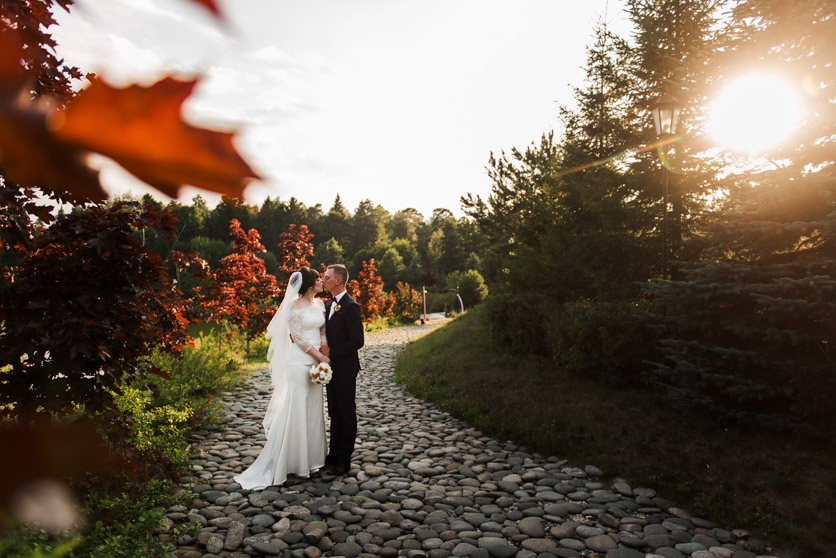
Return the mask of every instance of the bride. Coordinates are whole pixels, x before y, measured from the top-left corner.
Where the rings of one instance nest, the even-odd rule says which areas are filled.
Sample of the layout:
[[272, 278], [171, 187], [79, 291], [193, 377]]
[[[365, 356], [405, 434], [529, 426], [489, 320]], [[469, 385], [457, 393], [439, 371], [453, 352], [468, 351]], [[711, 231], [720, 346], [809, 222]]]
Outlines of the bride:
[[266, 335], [271, 341], [268, 353], [273, 391], [263, 422], [267, 440], [260, 454], [247, 470], [234, 478], [244, 489], [253, 490], [284, 483], [290, 474], [306, 477], [324, 466], [326, 451], [326, 440], [323, 407], [323, 386], [310, 381], [309, 370], [316, 362], [329, 363], [325, 331], [324, 303], [314, 296], [323, 290], [322, 280], [317, 272], [303, 266], [299, 271], [292, 274], [282, 303], [268, 326]]

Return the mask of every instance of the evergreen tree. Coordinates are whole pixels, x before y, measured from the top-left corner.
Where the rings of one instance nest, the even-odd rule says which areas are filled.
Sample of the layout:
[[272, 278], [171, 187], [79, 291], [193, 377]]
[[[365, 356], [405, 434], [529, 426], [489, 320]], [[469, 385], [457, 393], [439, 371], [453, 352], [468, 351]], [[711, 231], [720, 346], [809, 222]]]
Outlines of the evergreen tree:
[[725, 418], [801, 432], [836, 436], [832, 419], [836, 406], [836, 371], [834, 346], [836, 327], [836, 242], [836, 178], [836, 142], [833, 131], [836, 120], [836, 70], [830, 62], [836, 25], [832, 4], [822, 0], [793, 4], [748, 0], [735, 7], [725, 46], [717, 58], [716, 84], [751, 66], [768, 67], [786, 76], [812, 76], [806, 91], [807, 118], [792, 141], [763, 155], [782, 164], [756, 167], [728, 178], [730, 194], [718, 224], [708, 231], [714, 249], [706, 260], [684, 266], [682, 280], [650, 285], [667, 312], [656, 319], [662, 335], [662, 358], [655, 364], [676, 403], [686, 407], [704, 407]]
[[443, 274], [464, 269], [466, 260], [466, 253], [463, 248], [462, 244], [462, 240], [458, 230], [457, 222], [453, 219], [449, 219], [444, 222], [442, 228], [443, 236], [441, 240], [441, 253], [438, 262], [439, 272]]
[[343, 250], [339, 243], [335, 238], [331, 238], [317, 246], [315, 250], [315, 254], [313, 260], [313, 269], [320, 270], [332, 264], [345, 264], [345, 260]]
[[[730, 0], [627, 0], [627, 10], [634, 25], [632, 59], [628, 63], [632, 80], [629, 93], [632, 110], [632, 128], [642, 132], [640, 144], [649, 145], [656, 141], [655, 130], [649, 123], [649, 108], [661, 94], [670, 94], [677, 98], [683, 106], [677, 131], [678, 141], [652, 150], [639, 152], [631, 162], [636, 201], [647, 209], [653, 217], [647, 221], [648, 229], [655, 228], [656, 238], [660, 237], [666, 208], [668, 213], [667, 249], [671, 259], [694, 259], [702, 247], [696, 232], [703, 222], [707, 196], [718, 187], [715, 179], [716, 169], [702, 156], [705, 113], [708, 104], [704, 88], [710, 79], [708, 58], [714, 50], [720, 35], [717, 23], [722, 10], [730, 4]], [[670, 171], [668, 185], [668, 208], [662, 207], [664, 178], [659, 158]], [[660, 239], [656, 244], [661, 255], [662, 244]]]
[[406, 267], [403, 262], [403, 258], [395, 248], [390, 246], [383, 254], [379, 261], [379, 266], [378, 268], [380, 276], [383, 280], [384, 286], [390, 289], [394, 288], [395, 284], [401, 277], [402, 273]]
[[467, 260], [465, 264], [465, 270], [475, 270], [481, 272], [481, 261], [479, 257], [476, 253], [472, 252], [469, 255]]
[[267, 197], [259, 209], [255, 219], [256, 226], [262, 236], [262, 239], [265, 246], [272, 247], [276, 245], [279, 241], [280, 234], [285, 230], [290, 223], [287, 218], [286, 213], [286, 205], [276, 198]]
[[336, 240], [340, 246], [349, 247], [351, 238], [351, 215], [342, 203], [338, 193], [329, 212], [313, 222], [311, 228], [317, 238], [321, 238], [325, 239], [332, 238]]
[[423, 215], [413, 208], [408, 208], [394, 213], [386, 228], [388, 236], [393, 239], [404, 239], [414, 244], [417, 243], [418, 238], [417, 233], [418, 228], [423, 221]]
[[216, 239], [221, 239], [225, 240], [229, 238], [229, 222], [234, 219], [238, 221], [242, 229], [249, 229], [254, 228], [255, 219], [258, 209], [253, 206], [247, 205], [243, 200], [226, 196], [223, 196], [221, 200], [216, 207], [209, 212], [204, 225], [204, 229], [206, 236]]
[[368, 199], [360, 202], [351, 220], [351, 242], [349, 251], [355, 253], [361, 250], [373, 248], [378, 241], [385, 236], [385, 225], [388, 220], [388, 212], [381, 206], [376, 206]]
[[412, 259], [403, 274], [404, 280], [411, 285], [421, 285], [423, 274], [423, 267], [421, 266], [419, 256], [416, 254]]
[[177, 218], [178, 238], [178, 242], [186, 244], [193, 238], [204, 234], [204, 224], [208, 216], [209, 210], [205, 200], [199, 194], [192, 199], [191, 205], [183, 205], [176, 202], [172, 202], [168, 204], [167, 209], [173, 212]]

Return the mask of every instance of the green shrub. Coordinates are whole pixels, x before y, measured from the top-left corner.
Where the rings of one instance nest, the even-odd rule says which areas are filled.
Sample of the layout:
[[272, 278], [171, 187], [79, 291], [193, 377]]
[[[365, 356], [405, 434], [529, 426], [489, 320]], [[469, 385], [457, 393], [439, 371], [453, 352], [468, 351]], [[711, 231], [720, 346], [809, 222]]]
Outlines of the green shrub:
[[[230, 390], [237, 383], [239, 376], [236, 371], [243, 362], [232, 341], [219, 342], [222, 333], [210, 329], [208, 334], [201, 333], [195, 341], [195, 347], [186, 349], [181, 357], [155, 351], [152, 360], [153, 364], [168, 373], [171, 379], [157, 382], [160, 394], [159, 404], [187, 401], [196, 409], [201, 408], [211, 394]], [[258, 349], [253, 354], [266, 354], [266, 341], [263, 337], [253, 345]]]
[[453, 272], [448, 275], [445, 282], [449, 288], [454, 289], [458, 286], [460, 296], [466, 310], [484, 301], [488, 295], [488, 288], [481, 273], [473, 268], [464, 272]]
[[[445, 289], [434, 289], [428, 289], [426, 309], [427, 313], [449, 312], [454, 310], [455, 306], [455, 292], [451, 292]], [[423, 315], [423, 306], [419, 310]]]
[[491, 338], [494, 342], [508, 347], [512, 352], [537, 354], [544, 355], [548, 353], [546, 345], [546, 324], [550, 314], [554, 312], [555, 306], [549, 303], [547, 297], [529, 292], [494, 295], [486, 301], [489, 318]]
[[546, 328], [546, 343], [557, 365], [569, 372], [604, 381], [625, 384], [636, 382], [643, 367], [642, 358], [648, 358], [647, 349], [652, 344], [644, 342], [638, 306], [635, 302], [608, 302], [578, 301], [560, 305], [558, 311], [549, 315]]
[[118, 409], [130, 419], [127, 424], [130, 432], [128, 441], [131, 445], [142, 452], [156, 451], [168, 462], [181, 466], [187, 464], [187, 427], [193, 419], [194, 412], [189, 402], [181, 400], [173, 403], [159, 405], [150, 392], [133, 387], [124, 387], [120, 393], [114, 394], [114, 401]]
[[20, 529], [10, 536], [6, 536], [0, 540], [0, 556], [20, 558], [64, 558], [69, 556], [73, 549], [78, 547], [84, 540], [80, 535], [61, 537], [49, 537], [45, 532], [26, 529]]
[[118, 497], [112, 497], [96, 492], [90, 494], [85, 501], [84, 507], [89, 517], [94, 521], [79, 548], [73, 554], [87, 558], [163, 558], [171, 556], [172, 546], [160, 539], [154, 531], [163, 525], [166, 509], [180, 501], [173, 495], [173, 486], [171, 482], [167, 481], [153, 481], [145, 485], [141, 497], [135, 498], [130, 495], [131, 487], [126, 485], [126, 491]]

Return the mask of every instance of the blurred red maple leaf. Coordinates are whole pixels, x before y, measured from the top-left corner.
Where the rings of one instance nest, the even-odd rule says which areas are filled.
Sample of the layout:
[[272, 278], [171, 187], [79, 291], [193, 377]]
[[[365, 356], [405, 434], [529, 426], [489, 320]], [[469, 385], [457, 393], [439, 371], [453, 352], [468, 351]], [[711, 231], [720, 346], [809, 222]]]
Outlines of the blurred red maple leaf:
[[54, 113], [50, 120], [50, 126], [56, 137], [72, 146], [108, 156], [140, 179], [172, 197], [176, 197], [181, 185], [187, 184], [235, 197], [240, 197], [248, 179], [257, 178], [256, 174], [237, 152], [232, 142], [233, 134], [198, 128], [185, 122], [181, 115], [182, 104], [188, 98], [197, 82], [165, 78], [148, 87], [133, 85], [123, 89], [114, 88], [97, 79], [70, 102], [65, 111]]
[[241, 197], [248, 182], [259, 177], [234, 148], [233, 134], [194, 127], [184, 121], [181, 113], [182, 105], [194, 88], [196, 81], [183, 82], [167, 77], [148, 87], [134, 85], [120, 90], [93, 77], [89, 87], [81, 92], [62, 109], [48, 102], [30, 100], [30, 79], [19, 65], [24, 49], [10, 36], [0, 36], [0, 174], [24, 187], [37, 187], [71, 201], [102, 200], [106, 198], [96, 172], [86, 165], [85, 156], [90, 153], [99, 153], [111, 158], [137, 177], [170, 196], [176, 197], [180, 187], [187, 184], [235, 197]]
[[215, 17], [221, 18], [221, 14], [219, 9], [215, 0], [190, 0], [193, 2], [200, 5], [212, 13]]

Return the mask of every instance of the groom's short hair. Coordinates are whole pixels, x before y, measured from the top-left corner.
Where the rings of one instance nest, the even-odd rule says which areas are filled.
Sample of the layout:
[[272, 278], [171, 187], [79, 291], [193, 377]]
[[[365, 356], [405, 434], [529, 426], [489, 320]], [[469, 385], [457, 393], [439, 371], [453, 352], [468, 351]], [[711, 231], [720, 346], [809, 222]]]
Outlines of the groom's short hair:
[[347, 269], [344, 265], [340, 264], [333, 264], [328, 266], [328, 269], [333, 269], [335, 275], [341, 277], [345, 286], [349, 278], [349, 274]]

